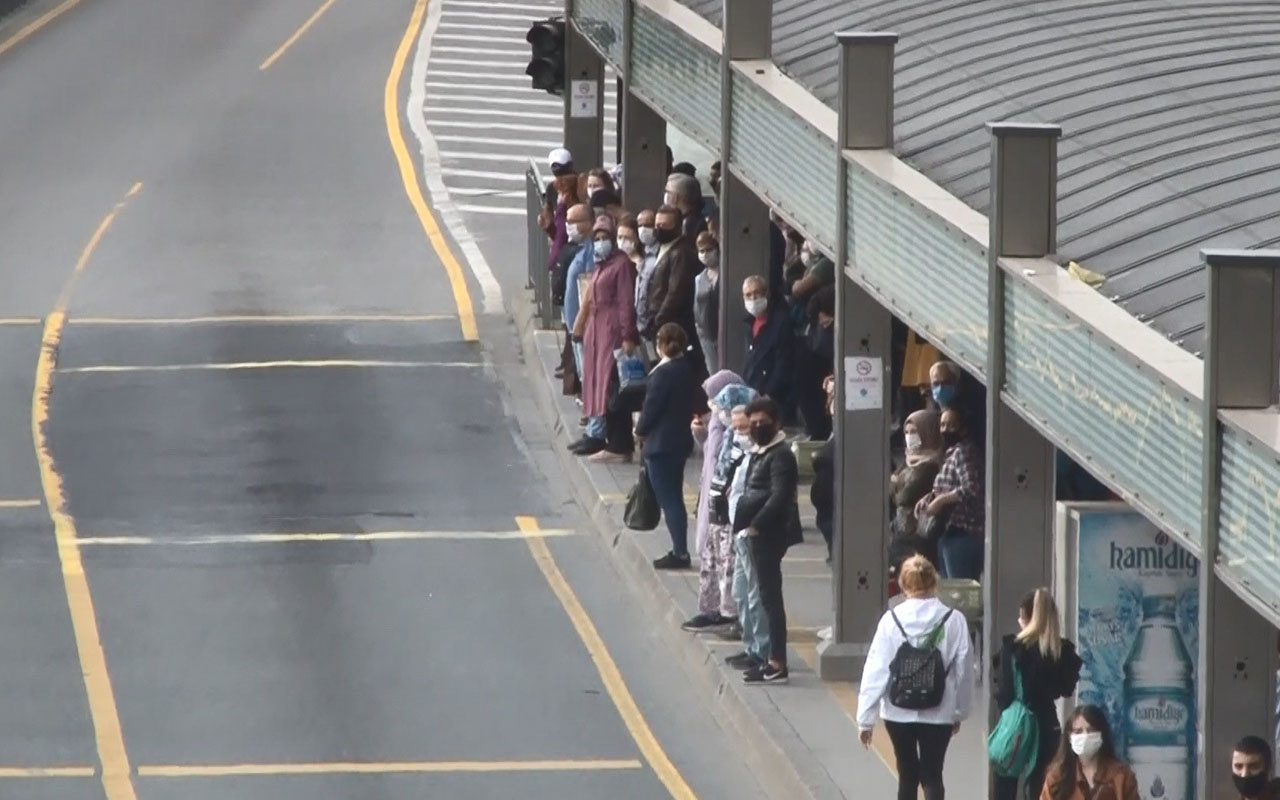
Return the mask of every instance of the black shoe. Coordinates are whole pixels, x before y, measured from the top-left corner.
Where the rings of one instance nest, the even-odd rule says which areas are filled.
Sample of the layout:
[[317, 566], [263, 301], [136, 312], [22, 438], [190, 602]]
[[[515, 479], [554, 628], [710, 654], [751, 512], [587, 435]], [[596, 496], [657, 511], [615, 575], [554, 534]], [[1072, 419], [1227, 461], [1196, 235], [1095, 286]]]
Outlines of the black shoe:
[[737, 670], [744, 671], [761, 667], [765, 663], [744, 651], [729, 657], [725, 660], [726, 665]]
[[786, 684], [789, 680], [789, 674], [786, 667], [775, 667], [767, 663], [761, 666], [754, 667], [746, 671], [743, 677], [744, 683], [751, 684]]
[[719, 637], [725, 641], [741, 641], [743, 637], [743, 630], [740, 624], [737, 620], [733, 620], [728, 627], [718, 632]]
[[660, 570], [684, 570], [691, 568], [691, 558], [687, 554], [682, 556], [678, 555], [673, 552], [670, 552], [665, 555], [657, 559], [653, 563], [653, 568]]
[[700, 631], [718, 627], [726, 624], [728, 620], [717, 613], [709, 614], [704, 614], [700, 613], [681, 625], [682, 629], [688, 631]]
[[591, 455], [604, 449], [606, 445], [605, 440], [584, 436], [583, 438], [568, 446], [569, 451], [577, 455], [584, 456]]

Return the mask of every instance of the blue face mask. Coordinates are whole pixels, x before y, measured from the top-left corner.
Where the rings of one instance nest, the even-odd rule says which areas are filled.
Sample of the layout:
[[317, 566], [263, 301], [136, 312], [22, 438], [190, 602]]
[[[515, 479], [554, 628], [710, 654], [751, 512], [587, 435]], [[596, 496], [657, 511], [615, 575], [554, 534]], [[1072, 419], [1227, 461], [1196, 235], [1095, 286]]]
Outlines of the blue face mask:
[[951, 405], [954, 401], [956, 397], [956, 386], [949, 384], [941, 384], [932, 386], [932, 395], [935, 402], [941, 407], [946, 407]]

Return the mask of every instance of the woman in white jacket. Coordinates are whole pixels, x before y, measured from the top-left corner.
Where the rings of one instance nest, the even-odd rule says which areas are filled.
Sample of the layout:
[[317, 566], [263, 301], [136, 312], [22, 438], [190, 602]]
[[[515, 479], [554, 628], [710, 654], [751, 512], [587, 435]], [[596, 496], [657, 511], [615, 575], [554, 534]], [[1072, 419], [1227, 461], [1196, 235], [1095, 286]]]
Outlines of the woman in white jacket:
[[[860, 690], [857, 718], [862, 745], [869, 746], [877, 716], [883, 720], [894, 748], [899, 779], [898, 800], [917, 800], [919, 789], [923, 787], [925, 800], [944, 800], [943, 763], [950, 740], [970, 712], [971, 690], [971, 649], [967, 622], [961, 613], [953, 611], [936, 598], [938, 575], [932, 563], [918, 554], [903, 562], [898, 581], [908, 599], [882, 616], [866, 659]], [[901, 646], [909, 640], [914, 647], [926, 647], [931, 640], [940, 653], [945, 669], [945, 687], [940, 704], [926, 709], [905, 709], [890, 703], [891, 665]]]

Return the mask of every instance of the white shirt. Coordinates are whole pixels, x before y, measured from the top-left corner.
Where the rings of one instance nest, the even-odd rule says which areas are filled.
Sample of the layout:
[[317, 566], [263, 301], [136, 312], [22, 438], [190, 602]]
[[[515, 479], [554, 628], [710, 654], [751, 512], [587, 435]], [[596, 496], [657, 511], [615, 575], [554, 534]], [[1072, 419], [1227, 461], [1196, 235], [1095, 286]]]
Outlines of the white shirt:
[[[877, 716], [888, 721], [908, 723], [913, 722], [950, 725], [966, 719], [971, 712], [972, 672], [972, 657], [968, 624], [961, 612], [955, 609], [947, 620], [939, 645], [947, 670], [945, 691], [941, 703], [935, 709], [909, 710], [892, 705], [886, 697], [890, 680], [889, 667], [898, 649], [906, 641], [889, 611], [881, 617], [868, 654], [860, 686], [857, 719], [860, 730], [873, 729]], [[893, 610], [902, 626], [915, 644], [936, 628], [949, 609], [935, 597], [905, 600]]]
[[[728, 503], [728, 510], [730, 523], [732, 526], [736, 513], [736, 508], [745, 491], [746, 477], [752, 455], [748, 450], [744, 455], [735, 472], [730, 488]], [[726, 435], [733, 435], [733, 430], [726, 431]]]

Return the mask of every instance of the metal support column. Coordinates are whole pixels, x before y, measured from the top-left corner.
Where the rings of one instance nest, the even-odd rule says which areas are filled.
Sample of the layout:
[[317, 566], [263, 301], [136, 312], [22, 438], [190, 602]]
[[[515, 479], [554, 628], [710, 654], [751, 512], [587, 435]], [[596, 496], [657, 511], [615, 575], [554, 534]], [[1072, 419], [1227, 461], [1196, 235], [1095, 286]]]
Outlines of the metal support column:
[[[1005, 376], [1005, 273], [998, 260], [1007, 257], [1041, 258], [1056, 251], [1057, 141], [1062, 131], [1058, 125], [1011, 123], [991, 123], [992, 145], [988, 304], [987, 423], [985, 487], [986, 499], [986, 543], [983, 588], [984, 613], [983, 656], [997, 652], [1002, 636], [1010, 631], [1022, 598], [1035, 587], [1052, 585], [1055, 450], [1050, 442], [1002, 401]], [[988, 697], [994, 697], [996, 671], [986, 669]], [[988, 709], [988, 722], [993, 722], [999, 710], [993, 702]]]
[[565, 82], [563, 121], [564, 125], [564, 145], [573, 156], [576, 169], [581, 172], [603, 165], [604, 156], [603, 152], [604, 62], [572, 20], [573, 0], [565, 0], [566, 31], [565, 42]]
[[[852, 148], [891, 149], [893, 136], [893, 68], [896, 33], [844, 32], [836, 34], [840, 49], [840, 78], [837, 174], [836, 402], [834, 432], [836, 453], [833, 576], [835, 619], [832, 638], [818, 646], [818, 674], [825, 680], [859, 680], [869, 646], [887, 600], [887, 539], [890, 521], [886, 501], [891, 464], [889, 447], [892, 322], [889, 312], [848, 276], [850, 212], [846, 197], [847, 169], [845, 150]], [[881, 395], [867, 402], [860, 397], [850, 404], [848, 375], [864, 381], [865, 374], [879, 374]]]
[[666, 180], [665, 167], [666, 121], [631, 91], [632, 55], [634, 28], [634, 0], [624, 0], [623, 55], [624, 72], [618, 102], [622, 113], [620, 132], [621, 163], [623, 167], [623, 206], [636, 213], [647, 208], [656, 209], [661, 203]]
[[1278, 371], [1277, 335], [1280, 331], [1280, 250], [1237, 251], [1212, 249], [1200, 252], [1207, 266], [1203, 425], [1204, 443], [1202, 502], [1202, 557], [1200, 565], [1196, 797], [1213, 800], [1238, 797], [1232, 783], [1230, 760], [1233, 744], [1246, 733], [1271, 741], [1274, 732], [1276, 629], [1225, 584], [1218, 565], [1219, 493], [1222, 430], [1218, 411], [1226, 409], [1264, 409], [1276, 403]]
[[743, 330], [742, 299], [741, 292], [743, 280], [750, 275], [759, 275], [767, 280], [769, 275], [769, 207], [737, 178], [733, 169], [731, 148], [732, 92], [732, 61], [771, 58], [772, 30], [772, 0], [723, 0], [723, 23], [721, 117], [721, 147], [722, 177], [720, 195], [720, 243], [721, 257], [719, 343], [721, 368], [741, 370], [746, 358], [746, 339]]

